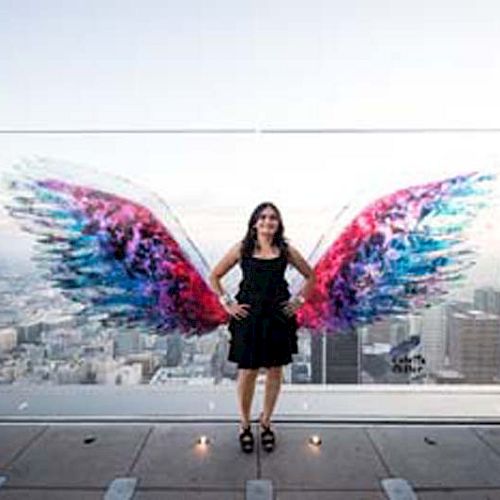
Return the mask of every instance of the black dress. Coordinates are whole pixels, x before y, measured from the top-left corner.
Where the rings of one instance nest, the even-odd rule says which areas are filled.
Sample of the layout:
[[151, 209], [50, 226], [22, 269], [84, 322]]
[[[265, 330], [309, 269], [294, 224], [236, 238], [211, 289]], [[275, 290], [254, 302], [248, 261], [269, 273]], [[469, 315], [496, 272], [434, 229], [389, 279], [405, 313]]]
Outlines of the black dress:
[[228, 360], [238, 363], [238, 368], [253, 368], [279, 366], [292, 362], [292, 354], [298, 352], [297, 339], [297, 331], [298, 327], [296, 315], [288, 316], [284, 312], [280, 303], [289, 299], [291, 294], [288, 289], [288, 282], [283, 278], [288, 262], [283, 253], [278, 257], [267, 259], [243, 256], [240, 263], [242, 268], [243, 278], [240, 284], [240, 288], [235, 297], [239, 304], [250, 304], [247, 316], [240, 319], [231, 317], [228, 326], [231, 336], [229, 346]]

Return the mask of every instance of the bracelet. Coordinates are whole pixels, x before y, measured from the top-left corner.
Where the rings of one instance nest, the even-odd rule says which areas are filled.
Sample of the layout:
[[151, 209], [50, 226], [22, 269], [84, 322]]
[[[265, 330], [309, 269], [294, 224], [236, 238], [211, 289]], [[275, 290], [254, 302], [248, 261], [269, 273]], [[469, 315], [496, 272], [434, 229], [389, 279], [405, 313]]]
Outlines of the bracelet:
[[297, 300], [301, 305], [305, 303], [305, 299], [302, 294], [297, 294], [293, 299], [293, 300]]
[[219, 302], [223, 305], [229, 305], [233, 303], [234, 301], [228, 293], [225, 293], [219, 296]]

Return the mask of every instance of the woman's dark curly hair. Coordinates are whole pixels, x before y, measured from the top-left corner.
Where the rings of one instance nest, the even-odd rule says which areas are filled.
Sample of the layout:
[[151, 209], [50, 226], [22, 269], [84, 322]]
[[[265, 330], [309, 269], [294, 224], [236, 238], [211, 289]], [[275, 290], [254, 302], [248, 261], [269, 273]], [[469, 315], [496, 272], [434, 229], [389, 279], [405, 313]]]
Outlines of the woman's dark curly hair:
[[254, 226], [260, 216], [261, 213], [264, 209], [269, 207], [275, 211], [278, 218], [278, 228], [274, 235], [272, 243], [273, 246], [277, 246], [280, 250], [281, 255], [287, 255], [288, 251], [288, 241], [284, 236], [284, 226], [282, 220], [281, 214], [277, 207], [271, 202], [262, 202], [254, 209], [250, 217], [246, 234], [242, 241], [242, 256], [251, 257], [257, 244], [257, 233]]

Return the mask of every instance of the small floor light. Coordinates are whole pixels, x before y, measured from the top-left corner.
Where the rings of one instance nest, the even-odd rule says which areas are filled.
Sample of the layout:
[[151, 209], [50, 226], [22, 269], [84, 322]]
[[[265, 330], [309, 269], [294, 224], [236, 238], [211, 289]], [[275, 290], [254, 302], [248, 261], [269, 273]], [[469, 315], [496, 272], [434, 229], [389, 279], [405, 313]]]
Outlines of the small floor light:
[[309, 437], [309, 442], [310, 444], [315, 446], [318, 447], [320, 446], [322, 442], [320, 436], [315, 434]]
[[200, 435], [197, 440], [197, 444], [203, 446], [208, 446], [210, 442], [209, 438], [205, 435]]

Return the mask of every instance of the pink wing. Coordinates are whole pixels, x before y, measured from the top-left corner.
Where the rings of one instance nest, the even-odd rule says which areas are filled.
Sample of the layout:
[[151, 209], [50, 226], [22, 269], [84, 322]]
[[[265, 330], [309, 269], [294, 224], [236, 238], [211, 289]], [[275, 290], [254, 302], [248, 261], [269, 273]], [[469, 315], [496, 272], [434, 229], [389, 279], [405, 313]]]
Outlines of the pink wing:
[[370, 323], [388, 315], [403, 314], [441, 301], [451, 282], [460, 282], [464, 277], [464, 270], [474, 264], [473, 253], [463, 233], [480, 208], [486, 205], [485, 186], [494, 176], [475, 173], [403, 189], [377, 200], [365, 208], [343, 231], [314, 266], [317, 284], [309, 301], [296, 312], [299, 325], [316, 330], [346, 332], [360, 325]]
[[[123, 196], [63, 179], [77, 178], [74, 167], [55, 165], [45, 159], [43, 163], [27, 164], [29, 174], [19, 175], [10, 182], [12, 201], [7, 207], [10, 214], [23, 222], [24, 229], [36, 235], [41, 243], [37, 260], [47, 271], [47, 277], [57, 285], [67, 297], [86, 305], [80, 314], [86, 315], [105, 314], [108, 322], [120, 325], [146, 324], [160, 333], [175, 331], [200, 334], [211, 331], [228, 320], [227, 314], [218, 302], [217, 297], [193, 263], [198, 257], [198, 267], [208, 268], [194, 246], [168, 209], [163, 206], [166, 219], [162, 221], [147, 207]], [[111, 179], [116, 191], [122, 181]], [[145, 200], [152, 197], [143, 191], [142, 195]], [[167, 227], [177, 231], [177, 239]]]

